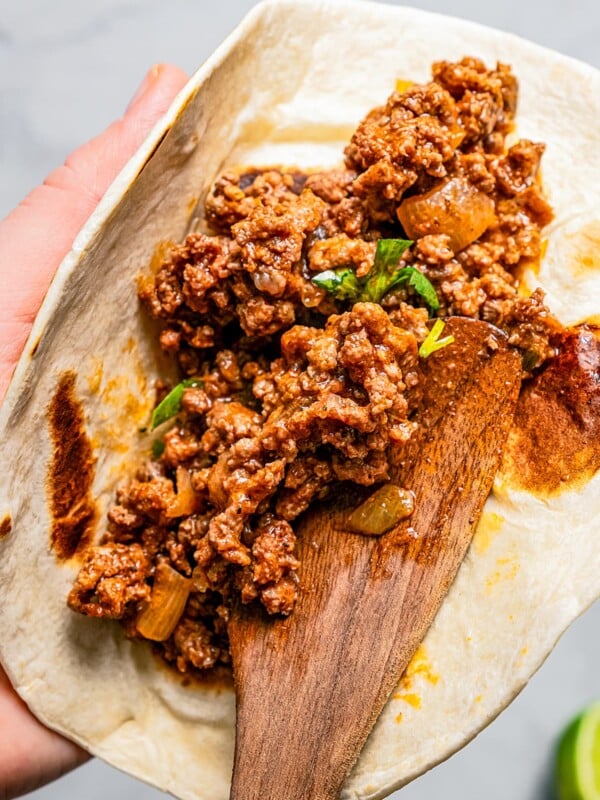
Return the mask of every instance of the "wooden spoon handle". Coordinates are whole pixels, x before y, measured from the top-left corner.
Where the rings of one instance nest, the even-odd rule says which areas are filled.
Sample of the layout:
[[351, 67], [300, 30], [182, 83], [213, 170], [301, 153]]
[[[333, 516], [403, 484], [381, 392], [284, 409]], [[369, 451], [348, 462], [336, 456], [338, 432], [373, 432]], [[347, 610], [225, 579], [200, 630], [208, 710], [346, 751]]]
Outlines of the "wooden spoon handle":
[[484, 323], [452, 319], [446, 329], [455, 336], [456, 342], [425, 361], [425, 409], [420, 440], [413, 442], [396, 470], [395, 481], [415, 492], [416, 503], [414, 516], [377, 540], [344, 532], [345, 510], [338, 508], [317, 508], [300, 524], [301, 590], [295, 610], [288, 619], [268, 619], [259, 607], [238, 608], [231, 619], [230, 635], [237, 695], [237, 736], [231, 800], [335, 800], [381, 710], [431, 624], [465, 554], [500, 461], [519, 390], [520, 359], [507, 348], [504, 335]]

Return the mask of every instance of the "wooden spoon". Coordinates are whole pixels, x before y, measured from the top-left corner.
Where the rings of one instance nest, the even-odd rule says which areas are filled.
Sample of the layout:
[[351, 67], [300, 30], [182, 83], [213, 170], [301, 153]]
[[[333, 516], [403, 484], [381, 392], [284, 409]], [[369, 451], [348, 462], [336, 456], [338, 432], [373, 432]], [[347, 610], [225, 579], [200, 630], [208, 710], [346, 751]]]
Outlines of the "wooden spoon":
[[299, 527], [300, 594], [290, 618], [270, 619], [257, 605], [236, 608], [229, 627], [237, 700], [237, 735], [231, 800], [335, 800], [380, 712], [425, 635], [464, 558], [499, 464], [520, 387], [520, 358], [507, 347], [505, 335], [486, 323], [453, 317], [447, 324], [443, 335], [454, 334], [455, 342], [424, 360], [424, 400], [421, 433], [406, 450], [393, 478], [395, 483], [415, 492], [415, 514], [384, 536], [373, 538], [345, 532], [348, 501], [318, 508], [306, 515]]

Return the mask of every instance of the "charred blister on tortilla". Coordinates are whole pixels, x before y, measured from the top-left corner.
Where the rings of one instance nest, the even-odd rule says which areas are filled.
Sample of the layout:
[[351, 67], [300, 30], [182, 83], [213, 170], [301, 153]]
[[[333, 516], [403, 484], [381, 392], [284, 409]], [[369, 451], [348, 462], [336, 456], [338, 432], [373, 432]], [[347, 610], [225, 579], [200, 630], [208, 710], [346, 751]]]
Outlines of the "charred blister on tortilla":
[[55, 393], [50, 402], [47, 411], [52, 449], [52, 457], [49, 465], [46, 486], [52, 523], [50, 539], [51, 547], [59, 559], [67, 560], [84, 552], [92, 537], [98, 513], [92, 494], [96, 460], [86, 429], [84, 411], [76, 392], [76, 376], [74, 372], [68, 371], [60, 375]]
[[12, 519], [10, 514], [5, 514], [0, 521], [0, 539], [6, 538], [10, 534], [12, 530]]
[[[310, 173], [274, 168], [231, 169], [217, 180], [205, 204], [209, 228], [165, 249], [158, 269], [139, 281], [139, 296], [149, 314], [162, 323], [161, 346], [177, 360], [183, 379], [162, 397], [150, 422], [153, 428], [171, 421], [170, 429], [154, 442], [154, 458], [141, 465], [135, 478], [118, 492], [102, 545], [92, 549], [68, 599], [72, 608], [96, 616], [121, 617], [130, 635], [160, 640], [155, 646], [183, 673], [229, 663], [227, 621], [232, 597], [261, 602], [270, 614], [291, 614], [296, 596], [299, 566], [292, 521], [343, 483], [368, 487], [382, 484], [360, 513], [384, 497], [387, 511], [357, 525], [377, 536], [400, 515], [410, 514], [411, 495], [390, 482], [390, 454], [403, 448], [418, 427], [421, 361], [451, 342], [438, 318], [430, 328], [429, 318], [456, 315], [484, 319], [507, 331], [512, 345], [521, 350], [528, 373], [553, 357], [560, 328], [545, 306], [541, 291], [525, 298], [518, 295], [519, 269], [541, 258], [541, 230], [553, 217], [537, 178], [544, 145], [522, 140], [507, 149], [504, 141], [513, 128], [518, 83], [507, 65], [488, 68], [475, 58], [458, 61], [433, 64], [433, 81], [424, 85], [404, 84], [360, 122], [345, 152], [345, 164], [337, 169]], [[174, 591], [168, 614], [160, 611], [160, 600], [171, 583]]]

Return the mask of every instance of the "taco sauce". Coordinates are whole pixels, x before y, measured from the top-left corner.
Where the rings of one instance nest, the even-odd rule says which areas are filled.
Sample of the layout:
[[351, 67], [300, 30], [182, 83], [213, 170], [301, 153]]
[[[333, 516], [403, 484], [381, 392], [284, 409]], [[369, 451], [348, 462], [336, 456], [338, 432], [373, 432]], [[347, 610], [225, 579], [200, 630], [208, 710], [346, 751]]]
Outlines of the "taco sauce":
[[505, 452], [503, 471], [507, 474], [512, 485], [540, 495], [548, 496], [585, 482], [600, 468], [600, 342], [594, 329], [585, 326], [579, 330], [565, 331], [557, 344], [559, 354], [524, 385], [519, 399], [513, 427]]
[[[292, 614], [300, 572], [293, 521], [310, 506], [349, 486], [373, 491], [389, 482], [391, 463], [419, 427], [421, 362], [432, 350], [448, 344], [442, 332], [430, 330], [430, 318], [454, 315], [483, 319], [503, 329], [522, 356], [524, 375], [532, 386], [550, 386], [571, 345], [553, 362], [564, 332], [545, 306], [541, 290], [525, 298], [518, 293], [518, 271], [541, 258], [543, 228], [553, 217], [537, 179], [544, 145], [521, 139], [508, 148], [505, 139], [513, 128], [519, 86], [508, 65], [489, 68], [475, 58], [433, 64], [431, 83], [401, 87], [360, 122], [345, 152], [345, 164], [337, 169], [310, 173], [274, 168], [229, 170], [217, 179], [206, 201], [202, 232], [191, 233], [182, 243], [161, 247], [160, 263], [139, 281], [139, 296], [148, 314], [161, 323], [160, 344], [179, 364], [182, 380], [176, 387], [158, 384], [153, 454], [117, 494], [102, 542], [91, 548], [69, 596], [70, 607], [87, 615], [121, 619], [131, 637], [151, 630], [155, 648], [183, 673], [193, 674], [230, 663], [227, 622], [232, 601], [261, 603], [269, 614]], [[162, 616], [153, 592], [163, 592], [169, 575], [188, 600], [171, 604], [173, 618]], [[535, 389], [525, 389], [521, 411], [523, 436], [528, 436], [529, 400]]]

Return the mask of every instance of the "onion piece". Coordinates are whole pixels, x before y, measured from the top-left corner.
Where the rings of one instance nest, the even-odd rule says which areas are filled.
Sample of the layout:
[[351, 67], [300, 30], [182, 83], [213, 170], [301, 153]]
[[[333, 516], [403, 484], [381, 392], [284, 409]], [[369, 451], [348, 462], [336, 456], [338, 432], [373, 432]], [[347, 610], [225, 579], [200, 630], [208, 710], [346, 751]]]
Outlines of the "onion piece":
[[176, 478], [177, 492], [174, 500], [169, 506], [166, 511], [166, 517], [173, 518], [187, 516], [194, 512], [196, 499], [194, 490], [191, 481], [191, 477], [189, 471], [182, 466], [178, 466], [176, 472]]
[[414, 510], [414, 495], [409, 491], [391, 483], [382, 486], [365, 500], [361, 505], [350, 514], [347, 520], [347, 527], [354, 532], [366, 535], [380, 535], [392, 529], [398, 522], [411, 516]]
[[454, 252], [458, 252], [479, 238], [495, 220], [495, 208], [493, 200], [486, 194], [480, 191], [462, 177], [455, 177], [434, 188], [427, 193], [406, 198], [397, 209], [397, 216], [409, 239], [418, 239], [424, 236], [434, 234], [444, 234], [450, 237], [450, 246]]
[[161, 562], [156, 566], [154, 582], [149, 603], [144, 607], [137, 617], [136, 624], [137, 631], [142, 637], [154, 641], [164, 641], [168, 639], [177, 625], [183, 613], [191, 590], [192, 580], [184, 577], [165, 562]]

